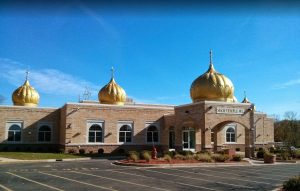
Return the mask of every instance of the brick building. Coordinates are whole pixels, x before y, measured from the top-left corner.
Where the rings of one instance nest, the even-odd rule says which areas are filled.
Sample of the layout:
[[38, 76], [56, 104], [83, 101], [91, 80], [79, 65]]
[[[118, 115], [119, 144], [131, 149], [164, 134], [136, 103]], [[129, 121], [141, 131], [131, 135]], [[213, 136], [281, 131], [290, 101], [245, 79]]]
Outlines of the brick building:
[[97, 152], [102, 149], [105, 153], [133, 150], [149, 149], [154, 145], [160, 150], [188, 150], [195, 151], [206, 150], [215, 151], [225, 148], [238, 148], [249, 156], [253, 154], [253, 148], [274, 144], [274, 130], [273, 119], [269, 118], [266, 114], [255, 111], [255, 106], [246, 98], [239, 104], [234, 95], [234, 87], [230, 79], [215, 70], [211, 60], [209, 69], [192, 83], [190, 93], [193, 102], [185, 105], [174, 106], [170, 105], [137, 104], [133, 102], [126, 102], [126, 93], [115, 81], [113, 76], [108, 84], [99, 91], [99, 101], [84, 101], [77, 103], [67, 103], [60, 108], [37, 107], [39, 100], [39, 94], [29, 83], [27, 76], [24, 84], [15, 91], [12, 97], [14, 106], [0, 106], [0, 150], [45, 151], [52, 151], [64, 148], [66, 152], [73, 151], [77, 152], [82, 148], [89, 152]]

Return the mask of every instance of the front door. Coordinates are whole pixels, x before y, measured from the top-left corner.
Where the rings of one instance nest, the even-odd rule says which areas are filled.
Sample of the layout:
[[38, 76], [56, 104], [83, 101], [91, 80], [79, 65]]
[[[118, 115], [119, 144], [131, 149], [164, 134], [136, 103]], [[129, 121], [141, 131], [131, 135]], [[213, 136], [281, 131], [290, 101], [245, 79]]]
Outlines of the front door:
[[189, 150], [194, 151], [195, 149], [195, 132], [193, 128], [187, 128], [183, 129], [183, 150]]

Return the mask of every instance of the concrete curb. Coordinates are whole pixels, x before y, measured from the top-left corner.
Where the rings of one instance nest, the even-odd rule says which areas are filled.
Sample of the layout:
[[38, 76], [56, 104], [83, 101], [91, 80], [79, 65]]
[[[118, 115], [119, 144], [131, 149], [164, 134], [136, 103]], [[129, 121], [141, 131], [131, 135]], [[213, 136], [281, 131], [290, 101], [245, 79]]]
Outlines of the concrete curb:
[[133, 163], [124, 163], [120, 161], [116, 161], [112, 164], [123, 166], [127, 166], [144, 167], [214, 167], [231, 166], [251, 166], [251, 163], [247, 162], [249, 163], [242, 162], [242, 163], [235, 162], [237, 163], [231, 162], [233, 163], [190, 163], [172, 164], [151, 164]]
[[95, 160], [106, 159], [111, 160], [115, 160], [124, 159], [124, 157], [116, 156], [114, 157], [88, 157], [78, 158], [60, 159], [50, 159], [32, 160], [26, 160], [12, 159], [8, 158], [0, 157], [0, 164], [3, 163], [7, 164], [10, 163], [29, 163], [46, 162], [60, 162], [77, 161], [82, 161]]

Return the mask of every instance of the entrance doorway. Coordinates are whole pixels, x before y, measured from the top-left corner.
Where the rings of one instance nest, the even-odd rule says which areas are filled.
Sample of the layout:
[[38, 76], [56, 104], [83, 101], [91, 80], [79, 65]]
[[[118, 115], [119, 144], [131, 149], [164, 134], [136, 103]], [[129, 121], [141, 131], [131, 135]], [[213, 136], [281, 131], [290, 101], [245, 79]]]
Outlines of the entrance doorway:
[[169, 133], [169, 150], [175, 150], [175, 133], [174, 128], [170, 128]]
[[190, 128], [184, 128], [182, 132], [183, 146], [183, 150], [195, 151], [195, 132], [194, 128], [188, 127]]

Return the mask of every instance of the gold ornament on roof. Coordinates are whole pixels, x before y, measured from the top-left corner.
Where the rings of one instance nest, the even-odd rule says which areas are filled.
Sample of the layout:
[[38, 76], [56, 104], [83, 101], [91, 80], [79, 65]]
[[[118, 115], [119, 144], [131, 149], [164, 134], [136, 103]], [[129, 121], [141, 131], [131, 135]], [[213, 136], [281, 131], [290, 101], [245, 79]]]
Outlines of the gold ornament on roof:
[[13, 92], [12, 96], [12, 100], [14, 105], [23, 106], [30, 106], [34, 107], [38, 106], [39, 102], [39, 97], [40, 99], [38, 92], [31, 86], [29, 82], [28, 77], [29, 72], [27, 70], [26, 73], [26, 79], [23, 85], [21, 86]]
[[108, 104], [123, 105], [126, 101], [126, 93], [124, 89], [115, 82], [114, 77], [114, 70], [113, 68], [111, 69], [112, 73], [112, 77], [108, 84], [107, 84], [99, 91], [98, 96], [99, 102], [103, 104]]
[[208, 70], [203, 74], [193, 81], [193, 82], [190, 89], [190, 95], [194, 103], [195, 102], [204, 101], [204, 100], [211, 101], [235, 102], [236, 102], [236, 99], [234, 95], [234, 88], [233, 84], [230, 79], [215, 70], [212, 61], [212, 52], [210, 49], [210, 64]]

